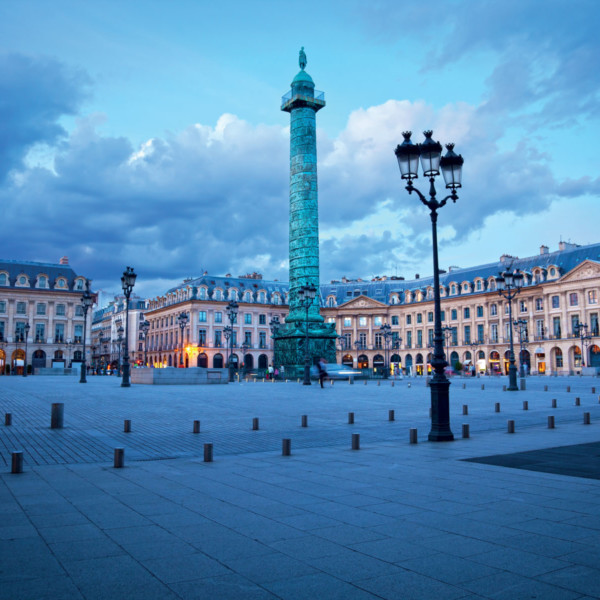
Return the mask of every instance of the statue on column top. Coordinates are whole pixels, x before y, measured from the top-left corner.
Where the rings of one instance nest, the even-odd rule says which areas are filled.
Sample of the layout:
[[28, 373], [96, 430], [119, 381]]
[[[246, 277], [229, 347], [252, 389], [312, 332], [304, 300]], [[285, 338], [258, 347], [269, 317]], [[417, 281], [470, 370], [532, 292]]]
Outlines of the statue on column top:
[[306, 68], [307, 60], [306, 55], [304, 51], [304, 47], [301, 47], [301, 49], [299, 53], [299, 65], [302, 71]]

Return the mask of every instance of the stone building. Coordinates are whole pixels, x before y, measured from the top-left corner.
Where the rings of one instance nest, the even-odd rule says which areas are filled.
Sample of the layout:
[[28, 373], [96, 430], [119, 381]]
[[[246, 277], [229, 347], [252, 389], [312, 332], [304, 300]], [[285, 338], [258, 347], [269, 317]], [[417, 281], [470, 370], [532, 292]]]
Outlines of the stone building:
[[[51, 367], [68, 367], [75, 363], [80, 363], [83, 357], [83, 339], [84, 317], [81, 302], [82, 295], [85, 290], [86, 278], [76, 274], [69, 264], [67, 257], [62, 257], [59, 263], [47, 263], [10, 260], [0, 260], [0, 374], [11, 373], [22, 374], [25, 363], [32, 369]], [[88, 315], [86, 338], [89, 344], [91, 319]], [[86, 354], [89, 360], [89, 347]]]

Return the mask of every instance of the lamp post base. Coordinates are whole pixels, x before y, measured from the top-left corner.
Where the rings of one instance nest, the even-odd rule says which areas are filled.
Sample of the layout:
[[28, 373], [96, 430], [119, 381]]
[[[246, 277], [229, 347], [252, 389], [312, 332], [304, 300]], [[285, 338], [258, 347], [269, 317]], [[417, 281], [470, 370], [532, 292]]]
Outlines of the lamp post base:
[[507, 391], [519, 391], [517, 383], [517, 369], [515, 365], [509, 365], [509, 386], [507, 387]]
[[429, 441], [438, 442], [453, 441], [454, 437], [450, 428], [449, 407], [449, 390], [450, 382], [446, 380], [437, 381], [435, 375], [430, 383], [432, 416], [431, 429], [428, 438]]
[[310, 365], [306, 364], [304, 366], [304, 376], [303, 385], [311, 385], [310, 376]]

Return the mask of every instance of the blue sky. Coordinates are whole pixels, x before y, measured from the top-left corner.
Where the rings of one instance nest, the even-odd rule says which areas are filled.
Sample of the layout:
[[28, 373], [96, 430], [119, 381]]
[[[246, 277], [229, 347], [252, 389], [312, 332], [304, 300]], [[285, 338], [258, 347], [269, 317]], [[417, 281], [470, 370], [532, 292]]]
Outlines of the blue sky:
[[186, 276], [261, 271], [266, 278], [287, 279], [289, 115], [280, 111], [280, 100], [298, 69], [298, 49], [304, 45], [315, 86], [326, 93], [327, 107], [318, 114], [322, 279], [393, 274], [408, 276], [431, 273], [430, 221], [424, 208], [403, 190], [393, 152], [403, 130], [433, 129], [441, 143], [453, 142], [465, 158], [464, 185], [457, 204], [445, 207], [440, 214], [441, 266], [466, 266], [496, 260], [502, 253], [530, 256], [544, 243], [555, 249], [560, 238], [578, 243], [597, 242], [598, 205], [599, 46], [600, 4], [594, 0], [508, 0], [500, 2], [465, 0], [342, 2], [129, 1], [1, 0], [0, 5], [0, 197], [4, 223], [0, 255], [11, 259], [54, 261], [66, 254], [76, 270], [93, 278], [95, 287], [117, 292], [122, 268], [131, 264], [139, 274], [137, 290], [143, 295], [157, 295]]

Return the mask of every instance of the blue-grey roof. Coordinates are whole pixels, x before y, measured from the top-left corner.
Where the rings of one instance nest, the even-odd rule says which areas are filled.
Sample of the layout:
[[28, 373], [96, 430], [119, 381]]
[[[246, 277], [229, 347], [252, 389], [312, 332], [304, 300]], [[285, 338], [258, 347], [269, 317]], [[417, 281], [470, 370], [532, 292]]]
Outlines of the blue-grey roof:
[[48, 276], [50, 288], [53, 288], [56, 280], [60, 277], [64, 277], [67, 281], [68, 289], [61, 288], [61, 291], [75, 291], [80, 294], [82, 290], [75, 290], [75, 280], [78, 276], [69, 264], [64, 264], [0, 259], [0, 271], [6, 271], [9, 276], [9, 283], [11, 287], [14, 285], [18, 276], [24, 274], [29, 278], [31, 284], [35, 284], [38, 275], [43, 274]]
[[279, 293], [282, 299], [284, 299], [289, 287], [287, 282], [272, 281], [268, 281], [261, 279], [227, 277], [207, 275], [204, 275], [198, 278], [187, 280], [181, 284], [168, 290], [166, 294], [173, 293], [182, 289], [206, 287], [210, 298], [214, 289], [219, 288], [225, 291], [232, 288], [237, 289], [241, 295], [248, 290], [254, 293], [264, 290], [267, 294], [268, 302], [274, 293]]

